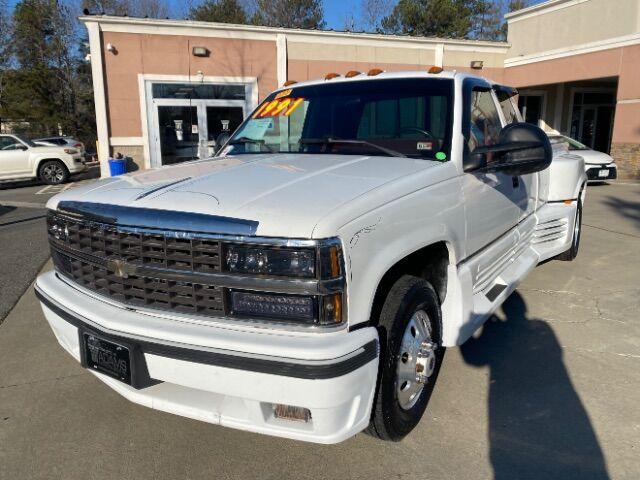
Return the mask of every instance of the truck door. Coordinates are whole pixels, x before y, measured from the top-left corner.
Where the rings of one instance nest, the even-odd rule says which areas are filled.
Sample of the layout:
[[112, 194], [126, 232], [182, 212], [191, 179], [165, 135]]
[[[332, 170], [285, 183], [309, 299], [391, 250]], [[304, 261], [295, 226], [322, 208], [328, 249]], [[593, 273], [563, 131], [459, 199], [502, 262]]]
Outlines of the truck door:
[[[514, 191], [514, 200], [518, 207], [518, 221], [521, 222], [532, 214], [536, 208], [536, 201], [538, 194], [538, 173], [533, 173], [513, 177], [514, 184], [518, 186]], [[500, 106], [500, 111], [504, 125], [523, 121], [514, 101], [514, 98], [517, 94], [517, 90], [509, 87], [495, 85], [494, 88], [495, 94]]]
[[[515, 192], [518, 187], [511, 176], [501, 172], [488, 172], [473, 167], [474, 160], [473, 151], [476, 147], [498, 143], [499, 135], [503, 123], [490, 85], [479, 79], [466, 79], [463, 85], [463, 134], [465, 138], [464, 172], [462, 179], [465, 202], [467, 229], [467, 254], [471, 255], [493, 244], [516, 226], [518, 217], [518, 208], [515, 202]], [[504, 248], [491, 249], [496, 258], [504, 256], [513, 245], [506, 242]]]

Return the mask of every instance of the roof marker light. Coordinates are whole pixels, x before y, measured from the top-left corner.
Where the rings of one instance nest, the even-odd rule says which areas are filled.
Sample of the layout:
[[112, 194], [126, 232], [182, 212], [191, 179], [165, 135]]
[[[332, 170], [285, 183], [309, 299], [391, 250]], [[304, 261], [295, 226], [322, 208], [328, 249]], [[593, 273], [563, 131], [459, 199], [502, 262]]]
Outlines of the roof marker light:
[[372, 68], [374, 69], [370, 69], [367, 73], [368, 76], [373, 76], [380, 75], [378, 74], [385, 72], [381, 69], [377, 68]]
[[352, 71], [348, 71], [345, 75], [346, 78], [351, 78], [362, 74], [362, 72], [354, 70], [350, 70]]
[[326, 74], [324, 78], [326, 80], [330, 80], [332, 79], [341, 76], [337, 73], [333, 72]]
[[296, 80], [288, 80], [284, 82], [283, 86], [287, 86], [292, 85], [298, 83]]
[[428, 73], [431, 74], [438, 74], [442, 72], [443, 72], [443, 68], [435, 66], [433, 66], [429, 68]]

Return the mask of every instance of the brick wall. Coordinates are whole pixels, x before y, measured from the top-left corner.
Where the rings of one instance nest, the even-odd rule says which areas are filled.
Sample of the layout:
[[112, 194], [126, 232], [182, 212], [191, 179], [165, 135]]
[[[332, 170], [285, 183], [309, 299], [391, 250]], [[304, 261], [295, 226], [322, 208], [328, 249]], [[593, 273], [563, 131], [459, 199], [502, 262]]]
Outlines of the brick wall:
[[640, 144], [634, 143], [616, 143], [612, 144], [610, 153], [616, 162], [618, 169], [618, 177], [622, 179], [633, 179], [640, 180]]

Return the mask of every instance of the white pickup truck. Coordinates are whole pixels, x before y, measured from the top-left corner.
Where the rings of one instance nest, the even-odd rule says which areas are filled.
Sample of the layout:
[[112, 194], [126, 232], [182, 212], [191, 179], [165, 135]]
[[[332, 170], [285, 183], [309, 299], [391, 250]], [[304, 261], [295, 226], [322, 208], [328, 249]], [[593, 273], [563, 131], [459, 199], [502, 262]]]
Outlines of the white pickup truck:
[[570, 261], [577, 254], [586, 181], [582, 158], [566, 154], [553, 157], [548, 137], [537, 127], [522, 123], [512, 98], [517, 92], [475, 76], [432, 69], [428, 72], [382, 73], [376, 70], [290, 85], [269, 95], [231, 137], [217, 157], [108, 179], [61, 193], [49, 201], [48, 230], [55, 269], [37, 278], [36, 291], [46, 316], [61, 346], [102, 381], [133, 402], [199, 420], [250, 431], [320, 443], [337, 443], [363, 430], [383, 439], [400, 440], [416, 426], [423, 414], [435, 384], [446, 347], [461, 345], [541, 261], [557, 256]]

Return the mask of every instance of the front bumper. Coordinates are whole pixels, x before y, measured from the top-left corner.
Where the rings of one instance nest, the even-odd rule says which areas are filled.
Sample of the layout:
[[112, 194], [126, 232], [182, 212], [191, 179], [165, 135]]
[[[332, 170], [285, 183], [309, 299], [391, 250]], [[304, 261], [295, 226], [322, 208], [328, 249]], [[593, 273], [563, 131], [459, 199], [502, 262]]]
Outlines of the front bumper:
[[[140, 353], [139, 361], [134, 362], [135, 387], [91, 370], [99, 379], [131, 401], [156, 409], [208, 422], [254, 432], [318, 443], [338, 443], [356, 434], [368, 425], [378, 370], [378, 337], [374, 328], [324, 334], [286, 335], [272, 331], [257, 333], [246, 328], [235, 330], [205, 322], [177, 321], [120, 308], [80, 292], [51, 271], [38, 277], [36, 288], [45, 315], [59, 342], [77, 361], [81, 361], [79, 334], [86, 331], [134, 346]], [[312, 414], [309, 422], [288, 421], [274, 417], [275, 404], [308, 408]]]
[[617, 166], [613, 163], [612, 164], [602, 165], [586, 164], [586, 172], [588, 181], [602, 181], [613, 180], [617, 178]]

